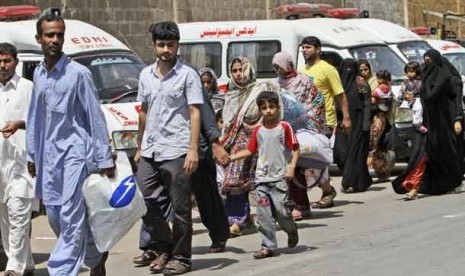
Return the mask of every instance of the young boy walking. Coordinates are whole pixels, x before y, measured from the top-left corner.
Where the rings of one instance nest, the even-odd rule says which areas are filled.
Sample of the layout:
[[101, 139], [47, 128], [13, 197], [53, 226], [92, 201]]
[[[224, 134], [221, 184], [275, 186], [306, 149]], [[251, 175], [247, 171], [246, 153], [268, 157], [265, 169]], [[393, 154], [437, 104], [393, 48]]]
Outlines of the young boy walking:
[[[279, 96], [274, 92], [264, 91], [257, 98], [256, 102], [258, 106], [263, 120], [261, 124], [255, 127], [248, 145], [247, 149], [231, 156], [231, 160], [235, 160], [248, 157], [257, 152], [258, 152], [258, 158], [256, 172], [257, 214], [257, 222], [258, 230], [262, 237], [261, 249], [254, 253], [254, 258], [259, 259], [273, 256], [277, 248], [275, 220], [288, 235], [288, 247], [291, 248], [296, 246], [298, 242], [298, 234], [297, 227], [291, 215], [292, 206], [288, 200], [288, 188], [285, 179], [292, 179], [300, 152], [298, 142], [290, 125], [286, 122], [280, 120], [280, 115]], [[288, 161], [292, 155], [290, 163]]]

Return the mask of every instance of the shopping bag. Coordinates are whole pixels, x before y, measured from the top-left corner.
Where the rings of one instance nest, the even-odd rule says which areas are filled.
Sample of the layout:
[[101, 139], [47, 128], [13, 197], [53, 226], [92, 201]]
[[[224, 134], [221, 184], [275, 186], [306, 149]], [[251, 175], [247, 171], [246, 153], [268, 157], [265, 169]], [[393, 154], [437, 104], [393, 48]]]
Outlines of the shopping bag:
[[83, 187], [83, 192], [87, 209], [87, 220], [97, 248], [101, 253], [110, 250], [119, 240], [123, 238], [132, 227], [146, 212], [146, 206], [142, 194], [138, 188], [126, 153], [120, 151], [117, 153], [116, 166], [116, 175], [113, 180], [99, 174], [91, 174], [86, 180]]
[[333, 162], [333, 152], [330, 144], [330, 140], [324, 135], [320, 133], [311, 130], [305, 129], [301, 129], [296, 132], [296, 137], [299, 143], [300, 147], [300, 156], [298, 160], [298, 165], [305, 168], [324, 169]]
[[307, 111], [303, 103], [299, 101], [293, 93], [283, 89], [281, 89], [279, 94], [280, 94], [282, 104], [283, 108], [282, 107], [283, 113], [283, 120], [289, 123], [294, 131], [307, 127]]

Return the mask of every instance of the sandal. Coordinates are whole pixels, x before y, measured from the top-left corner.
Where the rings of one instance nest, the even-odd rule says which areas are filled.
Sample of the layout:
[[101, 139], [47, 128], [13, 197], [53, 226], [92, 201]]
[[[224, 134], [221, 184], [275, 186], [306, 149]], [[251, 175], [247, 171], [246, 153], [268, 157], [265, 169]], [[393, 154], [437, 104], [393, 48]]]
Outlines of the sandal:
[[299, 238], [297, 229], [289, 233], [288, 234], [288, 248], [292, 248], [296, 246], [298, 244]]
[[186, 273], [190, 271], [191, 271], [192, 267], [191, 264], [186, 263], [176, 259], [173, 259], [167, 263], [163, 270], [163, 274], [166, 275], [177, 275]]
[[213, 242], [209, 249], [208, 248], [208, 253], [221, 253], [225, 251], [226, 242], [225, 241], [221, 241], [219, 242]]
[[132, 260], [134, 264], [141, 266], [147, 266], [151, 264], [151, 262], [157, 258], [157, 255], [155, 251], [154, 250], [148, 249], [149, 250], [144, 251], [141, 255], [133, 257], [133, 259]]
[[414, 194], [408, 193], [406, 194], [405, 194], [403, 199], [406, 201], [409, 201], [414, 200], [418, 198], [418, 194]]
[[261, 259], [270, 257], [274, 256], [274, 251], [273, 251], [266, 249], [262, 249], [255, 252], [254, 253], [253, 257], [256, 259]]
[[320, 200], [311, 204], [311, 208], [321, 209], [325, 208], [329, 208], [334, 206], [334, 198], [336, 197], [337, 193], [334, 187], [331, 186], [331, 191], [327, 193], [323, 193], [323, 194]]
[[159, 273], [163, 272], [164, 269], [168, 262], [169, 258], [169, 257], [168, 253], [160, 253], [157, 258], [150, 263], [149, 270], [150, 271], [154, 273]]

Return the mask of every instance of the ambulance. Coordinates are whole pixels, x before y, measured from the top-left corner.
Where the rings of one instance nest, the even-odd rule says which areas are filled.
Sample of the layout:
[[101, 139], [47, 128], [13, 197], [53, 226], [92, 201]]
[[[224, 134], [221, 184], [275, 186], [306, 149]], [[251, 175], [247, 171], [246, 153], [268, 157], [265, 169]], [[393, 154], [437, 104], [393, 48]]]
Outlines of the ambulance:
[[[112, 141], [112, 149], [125, 151], [130, 157], [134, 156], [137, 146], [138, 113], [141, 104], [136, 101], [139, 74], [145, 65], [137, 54], [117, 39], [101, 29], [81, 21], [65, 19], [66, 29], [63, 50], [66, 55], [87, 67], [91, 72], [98, 90], [109, 133]], [[43, 58], [41, 47], [35, 40], [36, 28], [36, 20], [24, 20], [22, 19], [36, 15], [41, 11], [36, 6], [10, 6], [8, 7], [0, 7], [0, 42], [7, 42], [15, 45], [18, 50], [19, 63], [16, 70], [19, 75], [32, 80], [34, 70]]]
[[[234, 57], [244, 56], [250, 59], [256, 70], [258, 80], [274, 79], [277, 75], [272, 65], [272, 59], [275, 53], [285, 51], [291, 54], [298, 70], [306, 66], [299, 44], [305, 36], [317, 36], [322, 42], [322, 59], [326, 60], [337, 68], [344, 58], [365, 59], [371, 63], [373, 72], [383, 69], [389, 70], [393, 79], [393, 90], [399, 91], [404, 75], [404, 66], [408, 60], [402, 58], [378, 36], [370, 33], [358, 26], [352, 25], [350, 21], [333, 18], [306, 18], [293, 20], [285, 19], [246, 21], [203, 22], [179, 23], [181, 37], [180, 44], [180, 53], [181, 58], [191, 63], [197, 68], [208, 67], [213, 69], [218, 77], [219, 88], [226, 92], [226, 85], [229, 79], [228, 66]], [[395, 150], [398, 160], [408, 160], [411, 147], [412, 125], [410, 121], [398, 125], [403, 129], [396, 132]]]
[[291, 20], [284, 19], [247, 21], [199, 22], [179, 23], [181, 37], [180, 44], [180, 57], [191, 63], [197, 68], [208, 67], [213, 69], [217, 75], [220, 87], [224, 90], [229, 78], [228, 65], [234, 57], [241, 56], [249, 57], [254, 66], [259, 80], [275, 78], [276, 74], [272, 65], [272, 59], [275, 53], [285, 51], [292, 55], [298, 69], [304, 68], [305, 64], [299, 45], [303, 38], [307, 36], [317, 36], [322, 42], [322, 58], [332, 64], [337, 68], [344, 58], [367, 59], [373, 64], [373, 70], [388, 69], [395, 78], [400, 78], [404, 75], [403, 70], [405, 62], [390, 49], [383, 40], [366, 32], [344, 20], [329, 18], [307, 18], [303, 19]]
[[356, 19], [347, 19], [346, 21], [351, 24], [360, 28], [373, 36], [380, 37], [398, 56], [402, 58], [404, 62], [415, 61], [419, 62], [421, 64], [423, 61], [423, 54], [432, 47], [419, 35], [401, 26], [385, 20], [370, 18], [358, 18]]
[[446, 58], [452, 63], [459, 72], [464, 82], [463, 93], [464, 98], [465, 96], [465, 48], [455, 42], [443, 40], [426, 40], [433, 48], [437, 50]]

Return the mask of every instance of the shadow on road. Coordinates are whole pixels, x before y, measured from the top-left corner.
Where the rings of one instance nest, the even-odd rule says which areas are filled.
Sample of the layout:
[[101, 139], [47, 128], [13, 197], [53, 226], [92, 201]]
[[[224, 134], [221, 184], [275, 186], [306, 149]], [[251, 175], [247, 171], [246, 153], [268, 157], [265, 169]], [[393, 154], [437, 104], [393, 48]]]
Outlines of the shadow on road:
[[326, 224], [314, 224], [299, 222], [295, 223], [297, 224], [297, 228], [300, 229], [310, 228], [321, 227], [325, 227], [328, 225]]
[[38, 268], [34, 270], [34, 276], [49, 276], [48, 272], [46, 268]]
[[385, 189], [386, 189], [386, 187], [378, 186], [372, 186], [366, 190], [369, 191], [381, 191]]
[[201, 270], [205, 269], [212, 270], [217, 270], [222, 269], [232, 264], [238, 263], [239, 261], [234, 259], [224, 258], [210, 258], [208, 259], [194, 259], [193, 262], [193, 269], [196, 270]]
[[319, 248], [314, 246], [300, 245], [295, 246], [297, 247], [291, 248], [284, 248], [277, 250], [282, 254], [297, 254], [299, 253], [312, 251], [317, 249]]
[[[208, 246], [196, 246], [192, 248], [192, 254], [196, 255], [200, 255], [207, 254], [210, 247]], [[236, 254], [240, 254], [249, 253], [246, 251], [241, 248], [233, 247], [235, 246], [230, 246], [226, 245], [226, 249], [225, 252], [231, 252]], [[210, 255], [211, 257], [211, 254]]]
[[48, 253], [33, 253], [33, 257], [35, 264], [40, 264], [48, 261], [50, 254]]
[[310, 219], [312, 220], [317, 219], [330, 218], [339, 217], [343, 217], [343, 211], [327, 211], [319, 210], [317, 211], [312, 211], [312, 216]]
[[208, 233], [208, 230], [203, 228], [201, 229], [194, 229], [193, 231], [193, 235], [197, 235], [201, 234]]
[[334, 200], [334, 207], [338, 207], [346, 205], [353, 204], [360, 205], [365, 203], [361, 201], [357, 201], [341, 200]]

